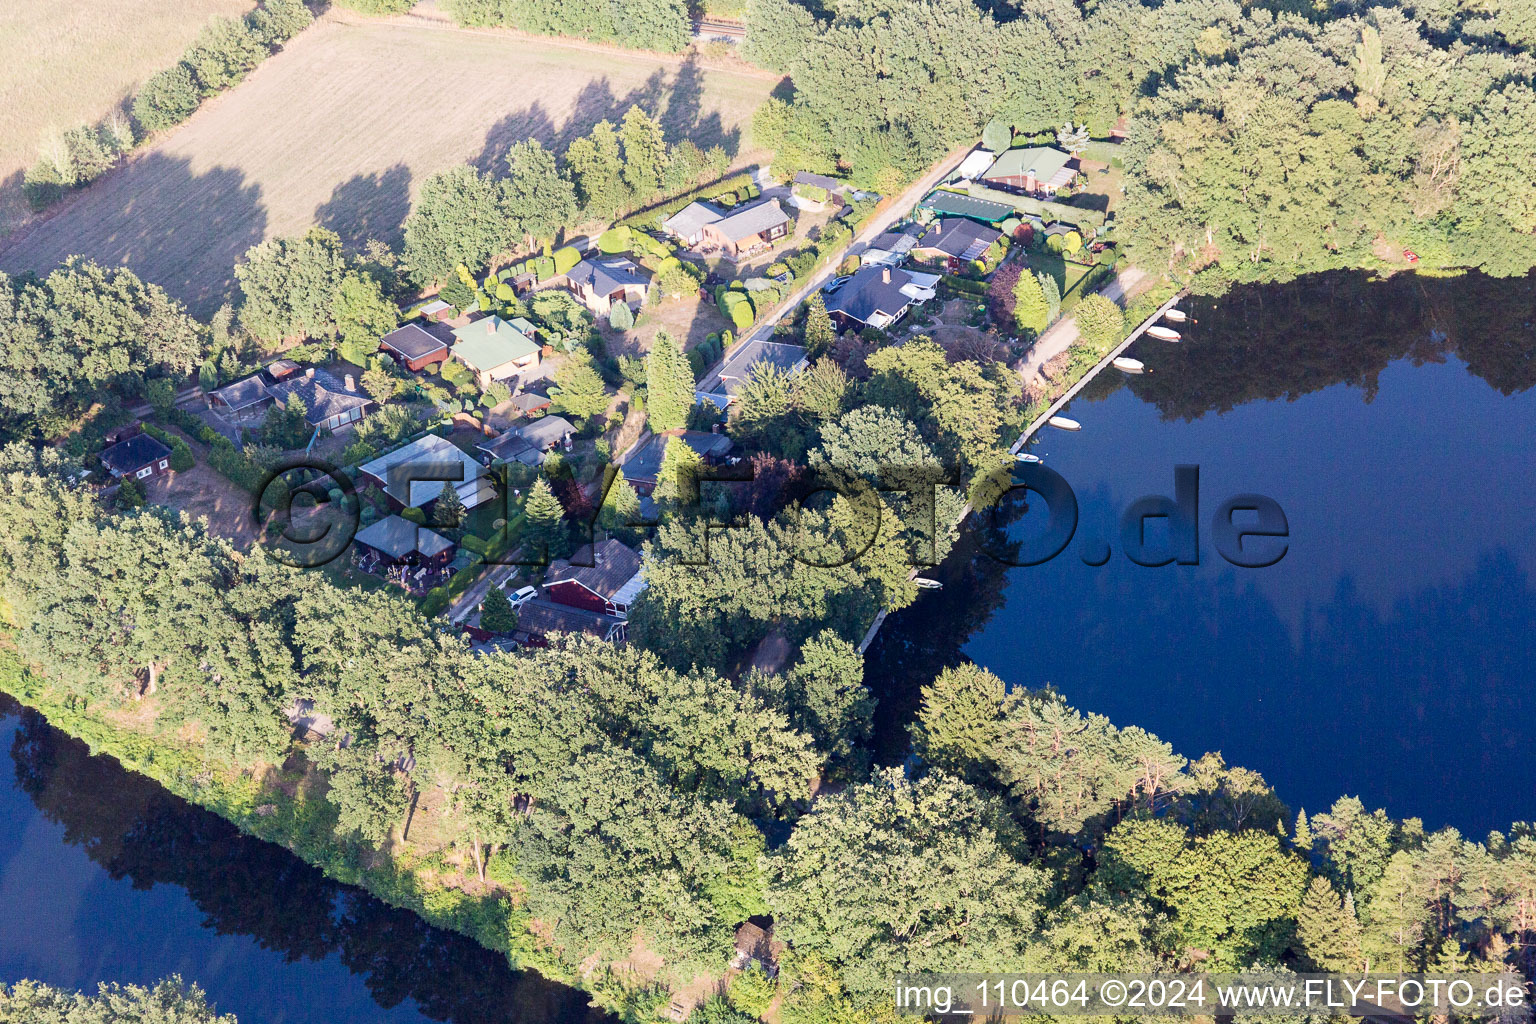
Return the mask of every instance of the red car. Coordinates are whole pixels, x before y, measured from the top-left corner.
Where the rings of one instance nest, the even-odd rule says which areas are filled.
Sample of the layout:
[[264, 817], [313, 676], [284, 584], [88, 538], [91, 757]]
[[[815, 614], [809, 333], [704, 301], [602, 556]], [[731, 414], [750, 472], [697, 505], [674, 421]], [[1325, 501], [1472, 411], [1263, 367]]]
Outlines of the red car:
[[1410, 263], [1416, 263], [1419, 258], [1416, 253], [1410, 250], [1403, 250], [1403, 257]]

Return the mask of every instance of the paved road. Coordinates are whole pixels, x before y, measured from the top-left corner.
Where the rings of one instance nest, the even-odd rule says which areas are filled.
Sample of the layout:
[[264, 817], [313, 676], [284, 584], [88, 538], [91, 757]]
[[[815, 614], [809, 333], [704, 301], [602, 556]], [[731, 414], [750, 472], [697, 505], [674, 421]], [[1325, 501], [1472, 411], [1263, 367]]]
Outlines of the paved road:
[[761, 327], [747, 337], [751, 340], [765, 341], [771, 339], [775, 325], [836, 275], [837, 267], [848, 254], [867, 246], [868, 241], [905, 217], [914, 205], [936, 184], [949, 174], [973, 148], [975, 144], [967, 144], [950, 152], [916, 182], [878, 212], [855, 236], [845, 250], [802, 284], [779, 305]]
[[[1079, 337], [1074, 317], [1064, 317], [1049, 328], [1034, 343], [1028, 351], [1020, 367], [1021, 377], [1026, 386], [1031, 383], [1039, 376], [1040, 369], [1049, 361], [1067, 350]], [[1136, 267], [1129, 267], [1116, 275], [1099, 293], [1124, 306], [1126, 296], [1136, 290], [1146, 277], [1145, 272]]]

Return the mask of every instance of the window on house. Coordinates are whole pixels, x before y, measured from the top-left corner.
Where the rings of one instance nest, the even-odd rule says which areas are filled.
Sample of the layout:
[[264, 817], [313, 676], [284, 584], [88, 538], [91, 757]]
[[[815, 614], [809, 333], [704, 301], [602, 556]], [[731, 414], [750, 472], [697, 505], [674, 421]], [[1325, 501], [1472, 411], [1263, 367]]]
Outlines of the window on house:
[[168, 468], [168, 460], [161, 460], [158, 465], [159, 468], [163, 470]]
[[141, 479], [151, 476], [153, 472], [152, 467], [145, 467], [135, 474], [136, 478]]

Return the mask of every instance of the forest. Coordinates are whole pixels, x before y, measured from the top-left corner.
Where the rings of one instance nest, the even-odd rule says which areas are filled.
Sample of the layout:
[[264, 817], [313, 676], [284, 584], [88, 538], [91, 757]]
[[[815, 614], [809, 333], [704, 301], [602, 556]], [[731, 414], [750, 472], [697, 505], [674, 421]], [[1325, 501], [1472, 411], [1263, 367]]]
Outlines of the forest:
[[1532, 43], [1536, 41], [1536, 6], [1520, 0], [1492, 6], [1468, 2], [1348, 4], [1182, 0], [1156, 5], [1120, 0], [1081, 5], [1038, 0], [978, 6], [967, 0], [838, 4], [827, 12], [789, 0], [752, 0], [745, 57], [791, 76], [793, 95], [764, 105], [754, 125], [759, 138], [776, 149], [775, 165], [832, 172], [889, 187], [989, 126], [1047, 140], [1064, 121], [1084, 123], [1097, 139], [1124, 117], [1127, 182], [1114, 231], [1132, 262], [1218, 291], [1234, 282], [1281, 280], [1333, 269], [1379, 269], [1428, 268], [1477, 268], [1496, 276], [1521, 276], [1536, 264], [1536, 146]]

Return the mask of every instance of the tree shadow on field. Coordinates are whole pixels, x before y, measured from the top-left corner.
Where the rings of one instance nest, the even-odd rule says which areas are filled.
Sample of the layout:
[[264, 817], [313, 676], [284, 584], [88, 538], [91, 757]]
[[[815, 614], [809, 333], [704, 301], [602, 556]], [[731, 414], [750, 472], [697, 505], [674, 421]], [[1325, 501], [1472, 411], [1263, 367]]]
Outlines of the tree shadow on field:
[[699, 64], [697, 54], [690, 53], [673, 77], [661, 119], [668, 143], [674, 144], [687, 140], [706, 150], [715, 145], [721, 146], [732, 159], [740, 150], [741, 131], [739, 127], [726, 130], [718, 110], [705, 115], [702, 110], [702, 102], [705, 90], [704, 71]]
[[370, 239], [378, 239], [394, 245], [400, 241], [402, 225], [410, 210], [411, 173], [404, 164], [398, 163], [383, 171], [356, 175], [335, 187], [330, 198], [316, 209], [315, 220], [317, 224], [337, 233], [348, 248], [357, 249]]
[[71, 255], [80, 254], [104, 265], [125, 265], [145, 280], [159, 284], [198, 316], [207, 317], [234, 292], [233, 266], [264, 234], [268, 217], [258, 184], [249, 183], [241, 170], [221, 166], [194, 175], [188, 159], [151, 151], [65, 202], [54, 215], [17, 235], [0, 253], [0, 268], [12, 274], [29, 270], [45, 275]]
[[[541, 103], [536, 103], [526, 108], [503, 116], [487, 131], [480, 154], [470, 162], [479, 172], [500, 176], [508, 172], [506, 158], [512, 146], [531, 138], [537, 139], [547, 147], [551, 146], [559, 133], [552, 119]], [[555, 150], [557, 157], [561, 151]]]
[[657, 69], [640, 85], [619, 96], [614, 93], [610, 79], [600, 78], [588, 82], [575, 98], [571, 115], [559, 126], [541, 102], [503, 116], [487, 131], [480, 153], [470, 162], [480, 172], [501, 175], [507, 172], [506, 158], [511, 146], [535, 137], [560, 158], [573, 141], [590, 133], [593, 126], [605, 119], [617, 127], [627, 111], [637, 105], [660, 120], [668, 143], [691, 140], [703, 150], [719, 144], [733, 158], [740, 151], [741, 129], [726, 129], [718, 112], [702, 113], [702, 103], [705, 90], [704, 73], [695, 56], [688, 57], [670, 80], [662, 69]]

